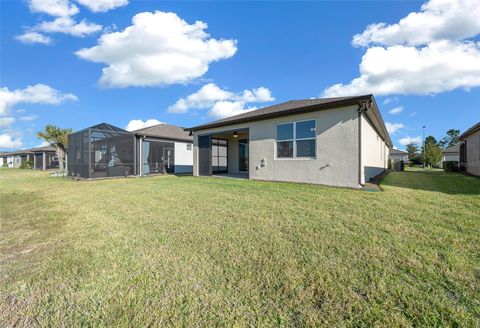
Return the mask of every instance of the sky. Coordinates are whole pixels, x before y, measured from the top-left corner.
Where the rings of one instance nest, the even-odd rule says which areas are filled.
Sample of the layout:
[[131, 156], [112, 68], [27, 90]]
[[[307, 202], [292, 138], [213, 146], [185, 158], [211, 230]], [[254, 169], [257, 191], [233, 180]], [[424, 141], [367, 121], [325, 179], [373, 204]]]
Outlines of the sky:
[[421, 142], [422, 126], [426, 126], [425, 133], [440, 140], [451, 127], [464, 131], [480, 120], [480, 0], [380, 1], [254, 2], [214, 1], [58, 0], [5, 0], [0, 3], [0, 151], [34, 147], [44, 144], [35, 135], [48, 124], [78, 130], [103, 122], [131, 130], [162, 122], [187, 127], [294, 99], [300, 99], [373, 94], [396, 148], [403, 149], [408, 142]]

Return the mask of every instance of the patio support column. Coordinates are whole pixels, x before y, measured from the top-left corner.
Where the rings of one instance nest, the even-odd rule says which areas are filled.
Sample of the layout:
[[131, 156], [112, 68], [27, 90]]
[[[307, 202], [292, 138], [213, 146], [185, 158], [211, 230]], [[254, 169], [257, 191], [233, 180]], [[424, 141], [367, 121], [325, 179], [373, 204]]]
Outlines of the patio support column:
[[33, 158], [33, 169], [36, 169], [36, 157], [34, 153]]
[[143, 163], [143, 139], [141, 136], [139, 139], [139, 161], [138, 159], [139, 165], [139, 173], [138, 171], [139, 176], [143, 176], [143, 170], [144, 172]]

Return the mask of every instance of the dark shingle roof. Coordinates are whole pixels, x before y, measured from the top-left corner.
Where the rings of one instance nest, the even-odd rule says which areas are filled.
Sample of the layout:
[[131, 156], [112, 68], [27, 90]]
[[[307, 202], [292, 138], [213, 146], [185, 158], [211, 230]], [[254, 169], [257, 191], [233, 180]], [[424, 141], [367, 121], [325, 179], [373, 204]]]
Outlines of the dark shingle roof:
[[313, 99], [293, 100], [255, 110], [233, 116], [218, 120], [202, 125], [196, 126], [189, 129], [194, 130], [200, 130], [200, 129], [223, 125], [232, 124], [239, 122], [244, 122], [258, 120], [271, 117], [280, 116], [283, 114], [294, 114], [302, 109], [310, 108], [310, 107], [322, 105], [332, 105], [331, 108], [336, 104], [342, 105], [341, 104], [346, 101], [358, 100], [370, 97], [368, 94], [367, 96], [351, 97], [343, 97], [329, 98]]
[[23, 149], [15, 151], [2, 153], [1, 152], [0, 157], [13, 156], [27, 154], [31, 154], [37, 152], [54, 152], [56, 151], [55, 147], [51, 146], [52, 145], [47, 145], [47, 146], [31, 148], [27, 149]]
[[459, 139], [463, 140], [466, 137], [480, 130], [480, 122], [479, 122], [473, 126], [465, 131], [464, 133], [459, 136]]
[[131, 132], [138, 135], [145, 135], [145, 136], [161, 138], [174, 140], [187, 141], [192, 142], [193, 138], [184, 128], [167, 124], [159, 124], [153, 126], [133, 131]]
[[461, 143], [457, 143], [456, 145], [449, 147], [443, 150], [443, 153], [459, 153], [460, 151], [460, 149]]
[[34, 152], [45, 152], [56, 151], [56, 149], [55, 147], [51, 145], [46, 145], [48, 146], [39, 147], [28, 149], [29, 151]]
[[389, 153], [393, 155], [408, 155], [408, 152], [400, 150], [394, 148], [390, 148]]
[[374, 119], [374, 125], [389, 147], [393, 145], [377, 107], [373, 95], [368, 95], [330, 98], [293, 100], [240, 114], [189, 128], [189, 130], [194, 131], [218, 127], [226, 126], [234, 124], [257, 121], [276, 117], [292, 115], [313, 111], [322, 110], [326, 110], [344, 106], [358, 104], [363, 100], [372, 101], [375, 105], [373, 108], [373, 114], [368, 112], [367, 115], [373, 115]]

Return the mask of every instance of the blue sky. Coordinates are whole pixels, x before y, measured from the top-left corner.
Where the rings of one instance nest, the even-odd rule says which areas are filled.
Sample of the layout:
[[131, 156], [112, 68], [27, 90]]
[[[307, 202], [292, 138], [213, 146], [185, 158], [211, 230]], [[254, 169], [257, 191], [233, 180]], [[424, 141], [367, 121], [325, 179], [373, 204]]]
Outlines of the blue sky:
[[[450, 127], [464, 130], [480, 121], [480, 26], [478, 22], [480, 3], [471, 8], [446, 1], [290, 2], [185, 2], [104, 0], [105, 6], [98, 8], [91, 0], [27, 0], [1, 2], [0, 149], [27, 148], [41, 144], [34, 134], [48, 123], [77, 130], [101, 122], [107, 122], [122, 127], [139, 127], [152, 120], [188, 127], [229, 115], [293, 99], [371, 93], [375, 95], [384, 119], [388, 123], [395, 146], [402, 148], [409, 138], [419, 141], [424, 124], [428, 133], [440, 139]], [[411, 12], [425, 24], [418, 27], [411, 16]], [[385, 25], [368, 26], [382, 21]], [[396, 107], [398, 113], [389, 113]]]

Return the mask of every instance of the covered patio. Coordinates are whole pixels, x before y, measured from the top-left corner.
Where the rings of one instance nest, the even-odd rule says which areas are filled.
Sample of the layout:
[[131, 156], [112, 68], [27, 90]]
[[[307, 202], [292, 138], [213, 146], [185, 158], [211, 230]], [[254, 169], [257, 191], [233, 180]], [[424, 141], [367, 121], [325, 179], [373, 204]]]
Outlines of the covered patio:
[[230, 130], [218, 132], [206, 135], [200, 135], [198, 138], [198, 146], [199, 152], [198, 156], [199, 168], [199, 175], [232, 178], [243, 178], [248, 179], [249, 159], [249, 133], [248, 129], [241, 129], [239, 130]]

